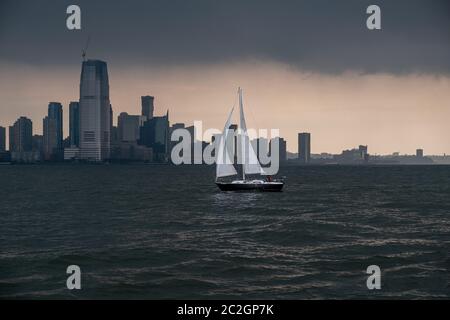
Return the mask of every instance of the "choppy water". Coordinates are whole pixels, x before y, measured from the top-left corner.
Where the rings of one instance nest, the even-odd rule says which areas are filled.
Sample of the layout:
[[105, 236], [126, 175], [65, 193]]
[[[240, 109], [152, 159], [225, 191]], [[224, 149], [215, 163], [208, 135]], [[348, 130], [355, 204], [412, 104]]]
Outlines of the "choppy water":
[[[450, 167], [287, 167], [281, 172], [289, 178], [283, 193], [221, 193], [215, 188], [213, 168], [133, 165], [0, 166], [0, 297], [33, 298], [280, 298], [300, 299], [323, 298], [450, 298]], [[82, 291], [66, 290], [66, 267], [72, 264], [80, 265], [82, 272]], [[366, 268], [373, 263], [382, 268], [382, 290], [370, 292], [366, 286]]]

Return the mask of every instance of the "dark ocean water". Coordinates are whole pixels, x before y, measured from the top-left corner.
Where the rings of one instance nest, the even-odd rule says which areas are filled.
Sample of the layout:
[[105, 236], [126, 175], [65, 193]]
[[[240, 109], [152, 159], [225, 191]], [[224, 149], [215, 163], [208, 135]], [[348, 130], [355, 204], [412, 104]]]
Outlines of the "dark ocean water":
[[[287, 185], [283, 193], [220, 193], [214, 184], [214, 167], [181, 167], [141, 165], [66, 165], [56, 166], [0, 166], [0, 298], [200, 298], [278, 298], [301, 299], [336, 298], [450, 298], [450, 166], [346, 167], [289, 167], [282, 169], [281, 174], [287, 176]], [[82, 291], [66, 289], [66, 267], [72, 264], [79, 265], [82, 271]], [[366, 267], [374, 263], [382, 268], [382, 289], [369, 291], [366, 286]]]

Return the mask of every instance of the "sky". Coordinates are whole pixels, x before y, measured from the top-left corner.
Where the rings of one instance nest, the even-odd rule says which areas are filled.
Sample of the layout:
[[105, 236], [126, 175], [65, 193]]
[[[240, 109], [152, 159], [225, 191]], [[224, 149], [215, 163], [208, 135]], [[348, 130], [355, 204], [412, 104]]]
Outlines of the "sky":
[[[0, 126], [10, 126], [21, 114], [33, 119], [34, 134], [42, 134], [42, 122], [49, 101], [60, 101], [64, 104], [65, 134], [68, 132], [68, 102], [78, 99], [82, 49], [90, 36], [87, 58], [104, 60], [108, 63], [111, 102], [116, 116], [123, 111], [133, 114], [140, 113], [140, 95], [155, 95], [156, 114], [162, 114], [170, 108], [170, 121], [190, 124], [195, 120], [202, 120], [205, 127], [222, 128], [231, 107], [235, 102], [237, 87], [243, 87], [248, 127], [279, 128], [281, 136], [287, 138], [289, 151], [297, 152], [297, 133], [306, 131], [312, 133], [312, 152], [338, 152], [361, 144], [368, 145], [370, 154], [415, 153], [415, 148], [424, 148], [426, 154], [450, 154], [450, 2], [435, 0], [366, 1], [362, 0], [335, 1], [223, 0], [78, 1], [44, 0], [38, 1], [0, 0]], [[81, 30], [67, 30], [66, 25], [66, 7], [75, 3], [81, 7]], [[376, 3], [381, 9], [381, 30], [367, 30], [366, 25], [366, 7]]]

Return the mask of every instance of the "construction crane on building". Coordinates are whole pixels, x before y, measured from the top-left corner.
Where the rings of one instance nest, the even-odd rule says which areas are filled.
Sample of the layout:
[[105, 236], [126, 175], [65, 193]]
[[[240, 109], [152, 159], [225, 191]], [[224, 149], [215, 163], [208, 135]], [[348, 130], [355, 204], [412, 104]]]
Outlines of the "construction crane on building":
[[82, 55], [83, 61], [86, 61], [86, 53], [89, 46], [90, 40], [90, 35], [89, 35], [84, 49], [82, 51]]

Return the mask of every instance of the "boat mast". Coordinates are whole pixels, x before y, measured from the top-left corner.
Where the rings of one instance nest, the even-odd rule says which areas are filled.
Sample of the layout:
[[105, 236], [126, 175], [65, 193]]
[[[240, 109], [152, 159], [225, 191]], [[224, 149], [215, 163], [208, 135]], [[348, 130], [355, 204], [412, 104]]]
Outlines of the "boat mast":
[[[242, 90], [239, 86], [238, 91], [239, 96], [240, 114], [240, 122], [242, 125], [243, 117], [243, 109], [242, 94]], [[243, 161], [242, 162], [242, 178], [244, 182], [245, 180], [245, 156], [243, 153], [241, 156]], [[244, 143], [242, 136], [244, 128], [241, 125], [241, 139], [240, 144]], [[237, 146], [236, 147], [237, 149]]]

